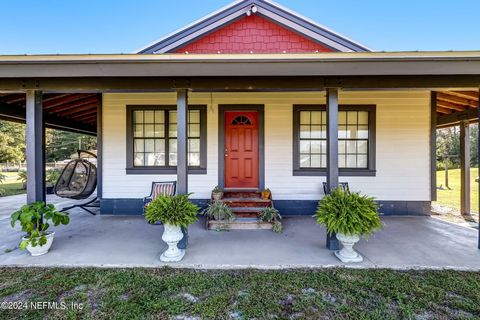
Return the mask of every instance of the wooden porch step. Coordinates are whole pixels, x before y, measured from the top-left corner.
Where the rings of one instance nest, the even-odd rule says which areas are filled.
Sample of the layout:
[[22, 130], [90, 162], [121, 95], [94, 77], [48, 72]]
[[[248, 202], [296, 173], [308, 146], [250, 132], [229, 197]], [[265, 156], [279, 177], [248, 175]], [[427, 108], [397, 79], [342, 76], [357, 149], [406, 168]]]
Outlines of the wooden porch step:
[[213, 230], [259, 230], [257, 229], [264, 230], [272, 230], [272, 223], [266, 222], [261, 222], [254, 218], [237, 218], [236, 220], [226, 223], [225, 222], [212, 220], [208, 221], [208, 229]]
[[265, 208], [266, 207], [230, 207], [235, 215], [239, 218], [257, 218], [260, 213], [261, 210]]
[[271, 205], [271, 200], [267, 200], [259, 198], [223, 198], [222, 201], [230, 207], [266, 207]]
[[227, 190], [229, 191], [224, 191], [223, 197], [226, 198], [261, 198], [261, 193], [258, 191], [253, 191], [233, 190]]

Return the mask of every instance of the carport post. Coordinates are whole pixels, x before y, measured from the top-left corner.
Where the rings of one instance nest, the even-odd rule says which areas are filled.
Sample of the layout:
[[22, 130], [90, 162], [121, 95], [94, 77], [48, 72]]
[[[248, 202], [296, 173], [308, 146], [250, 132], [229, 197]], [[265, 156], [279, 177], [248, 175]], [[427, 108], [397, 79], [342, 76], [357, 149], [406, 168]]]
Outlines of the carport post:
[[[327, 191], [329, 192], [334, 189], [338, 188], [339, 182], [338, 153], [338, 88], [327, 88], [327, 103], [326, 107], [327, 117], [327, 174], [326, 178], [327, 186]], [[326, 245], [329, 250], [339, 250], [339, 243], [335, 234], [327, 235]]]
[[184, 194], [188, 193], [188, 157], [187, 150], [188, 138], [187, 134], [188, 124], [188, 93], [187, 89], [178, 89], [177, 92], [177, 194]]
[[42, 96], [42, 92], [37, 90], [26, 90], [26, 151], [27, 173], [27, 203], [29, 204], [38, 201], [46, 201], [45, 190], [45, 128], [43, 116]]
[[471, 215], [470, 198], [470, 139], [469, 120], [461, 120], [460, 123], [460, 147], [461, 181], [460, 194], [461, 192], [461, 215], [466, 216]]

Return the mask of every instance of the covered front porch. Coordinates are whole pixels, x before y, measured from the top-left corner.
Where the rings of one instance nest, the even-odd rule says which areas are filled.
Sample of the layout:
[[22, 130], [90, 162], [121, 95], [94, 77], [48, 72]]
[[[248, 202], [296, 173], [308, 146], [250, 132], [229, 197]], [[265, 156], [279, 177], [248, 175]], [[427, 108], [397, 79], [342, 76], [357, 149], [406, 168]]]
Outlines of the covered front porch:
[[[290, 268], [314, 268], [340, 266], [344, 265], [325, 246], [326, 233], [324, 228], [315, 223], [314, 218], [308, 217], [289, 217], [284, 219], [284, 233], [277, 234], [267, 230], [239, 230], [227, 232], [206, 231], [204, 217], [190, 228], [189, 248], [185, 257], [181, 262], [173, 264], [162, 264], [158, 258], [167, 245], [161, 239], [163, 226], [148, 225], [142, 216], [93, 216], [79, 209], [71, 210], [71, 224], [56, 229], [55, 241], [49, 254], [33, 258], [18, 248], [20, 232], [10, 229], [9, 220], [10, 211], [21, 206], [25, 200], [24, 196], [10, 197], [9, 203], [0, 204], [0, 264], [11, 266], [44, 266], [157, 267], [167, 265], [183, 268], [229, 268], [263, 268], [267, 269]], [[384, 217], [385, 228], [367, 241], [363, 240], [356, 247], [365, 258], [364, 263], [352, 265], [359, 268], [391, 268], [395, 269], [424, 268], [430, 269], [451, 268], [462, 270], [480, 270], [480, 255], [476, 246], [476, 229], [461, 227], [429, 217]], [[62, 206], [71, 204], [54, 196], [49, 196], [48, 201]]]

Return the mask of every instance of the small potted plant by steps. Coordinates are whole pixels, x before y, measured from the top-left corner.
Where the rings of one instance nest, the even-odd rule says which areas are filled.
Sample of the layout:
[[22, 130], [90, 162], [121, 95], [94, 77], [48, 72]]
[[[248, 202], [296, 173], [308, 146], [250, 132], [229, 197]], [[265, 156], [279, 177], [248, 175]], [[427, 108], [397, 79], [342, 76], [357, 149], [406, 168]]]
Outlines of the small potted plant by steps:
[[261, 198], [265, 200], [269, 200], [271, 196], [271, 192], [269, 188], [266, 189], [262, 191], [261, 192]]
[[212, 191], [212, 199], [215, 201], [220, 201], [222, 199], [223, 195], [223, 191], [219, 186], [215, 186], [215, 187]]
[[[201, 212], [207, 217], [207, 226], [213, 225], [215, 230], [219, 231], [223, 230], [228, 229], [228, 223], [236, 219], [236, 217], [231, 208], [227, 206], [224, 202], [220, 201], [214, 201], [208, 204], [207, 208]], [[210, 222], [213, 218], [214, 221]]]
[[281, 233], [283, 230], [283, 228], [281, 220], [282, 218], [278, 210], [273, 207], [266, 207], [260, 211], [259, 218], [258, 216], [259, 221], [272, 223], [272, 231], [276, 232], [277, 233]]
[[67, 214], [56, 211], [54, 206], [51, 204], [46, 205], [44, 202], [37, 202], [23, 206], [22, 208], [11, 215], [11, 226], [15, 227], [16, 222], [19, 221], [23, 231], [28, 233], [23, 237], [19, 247], [23, 250], [28, 250], [32, 256], [37, 256], [45, 254], [48, 252], [52, 244], [54, 237], [54, 232], [48, 231], [50, 225], [49, 221], [51, 221], [55, 227], [61, 224], [66, 225], [69, 223], [69, 217]]
[[164, 231], [162, 236], [162, 240], [167, 243], [168, 247], [160, 256], [160, 260], [164, 262], [177, 262], [183, 259], [185, 253], [185, 249], [179, 249], [177, 245], [179, 241], [183, 238], [182, 227], [186, 229], [190, 225], [197, 221], [197, 213], [199, 208], [197, 206], [190, 202], [188, 198], [190, 194], [183, 194], [185, 195], [164, 196], [160, 196], [151, 202], [146, 209], [145, 215], [146, 219], [149, 223], [156, 223], [160, 221], [164, 224]]
[[343, 191], [340, 187], [327, 195], [319, 202], [316, 213], [317, 222], [325, 226], [329, 234], [336, 234], [337, 238], [344, 248], [334, 253], [342, 262], [359, 262], [363, 261], [363, 257], [352, 248], [359, 240], [361, 236], [367, 238], [374, 232], [382, 227], [382, 223], [378, 213], [379, 205], [375, 202], [373, 198], [353, 192]]
[[60, 176], [60, 172], [58, 169], [54, 168], [53, 168], [46, 171], [46, 193], [49, 194], [54, 194], [54, 188], [55, 184]]

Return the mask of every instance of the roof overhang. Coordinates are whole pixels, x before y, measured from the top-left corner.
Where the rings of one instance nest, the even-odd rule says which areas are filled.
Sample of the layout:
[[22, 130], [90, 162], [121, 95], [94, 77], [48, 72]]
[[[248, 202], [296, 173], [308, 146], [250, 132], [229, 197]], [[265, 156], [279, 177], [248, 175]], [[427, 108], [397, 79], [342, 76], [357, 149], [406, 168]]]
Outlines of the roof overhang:
[[381, 52], [353, 53], [284, 54], [250, 54], [184, 55], [180, 54], [152, 55], [127, 54], [119, 55], [114, 54], [100, 55], [48, 55], [0, 56], [0, 78], [43, 77], [182, 77], [249, 76], [363, 76], [386, 75], [480, 75], [480, 51], [466, 51], [464, 52], [399, 52], [385, 53]]

